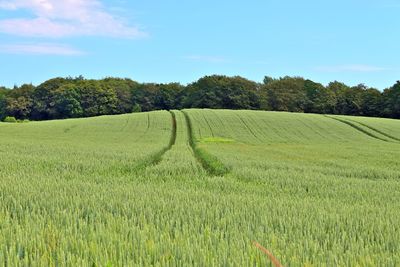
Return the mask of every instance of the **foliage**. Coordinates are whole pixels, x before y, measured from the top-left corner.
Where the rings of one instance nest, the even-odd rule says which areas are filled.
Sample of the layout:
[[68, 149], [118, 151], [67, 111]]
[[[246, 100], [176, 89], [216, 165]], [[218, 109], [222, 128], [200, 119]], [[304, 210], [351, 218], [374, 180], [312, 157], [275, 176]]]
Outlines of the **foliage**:
[[269, 106], [272, 110], [279, 111], [304, 112], [307, 102], [307, 97], [305, 87], [305, 82], [303, 78], [297, 78], [286, 77], [271, 81], [263, 86], [262, 90], [266, 91], [268, 96]]
[[335, 111], [336, 100], [335, 93], [322, 85], [323, 84], [316, 83], [310, 80], [306, 80], [304, 83], [304, 91], [305, 89], [307, 99], [305, 104], [304, 111], [307, 113], [314, 113], [331, 114]]
[[142, 111], [161, 110], [169, 110], [180, 107], [178, 102], [180, 98], [180, 94], [184, 87], [177, 83], [163, 84], [157, 84], [149, 83], [147, 84], [143, 84], [139, 86], [132, 92], [133, 96], [132, 100], [134, 104], [140, 105]]
[[259, 100], [257, 97], [257, 91], [258, 87], [257, 83], [251, 81], [238, 76], [232, 77], [216, 75], [212, 76], [207, 76], [200, 79], [196, 82], [189, 85], [187, 91], [187, 96], [184, 105], [185, 107], [202, 108], [218, 108], [241, 109], [257, 109], [261, 106]]
[[140, 105], [136, 103], [133, 107], [132, 109], [132, 113], [135, 113], [142, 112], [142, 110]]
[[4, 118], [3, 121], [7, 123], [16, 123], [17, 121], [15, 117], [8, 116]]
[[3, 120], [6, 115], [6, 95], [8, 91], [4, 88], [0, 87], [0, 120]]
[[384, 110], [384, 115], [395, 118], [400, 119], [400, 81], [398, 81], [394, 86], [388, 89], [387, 89], [383, 92]]
[[133, 107], [132, 103], [133, 91], [139, 87], [139, 83], [136, 82], [129, 79], [125, 79], [113, 78], [109, 77], [98, 82], [105, 84], [106, 87], [116, 91], [115, 92], [117, 97], [116, 114], [121, 114], [128, 113], [132, 112], [132, 107]]
[[56, 114], [52, 114], [56, 118], [75, 118], [83, 116], [83, 109], [81, 105], [81, 99], [78, 87], [72, 84], [65, 84], [53, 91], [52, 94], [53, 102], [54, 100]]
[[276, 79], [266, 76], [262, 84], [254, 82], [239, 76], [230, 77], [220, 75], [204, 76], [197, 81], [185, 86], [178, 83], [159, 84], [155, 83], [139, 83], [133, 80], [108, 77], [101, 80], [87, 80], [82, 77], [55, 78], [47, 81], [36, 87], [30, 84], [26, 84], [11, 90], [0, 88], [0, 118], [7, 116], [13, 116], [19, 119], [45, 120], [71, 118], [89, 117], [103, 115], [123, 114], [141, 111], [166, 110], [189, 108], [237, 109], [283, 111], [325, 114], [349, 115], [379, 117], [400, 118], [400, 82], [382, 92], [374, 88], [370, 88], [363, 84], [351, 87], [343, 83], [336, 81], [330, 83], [326, 86], [300, 77], [284, 77]]

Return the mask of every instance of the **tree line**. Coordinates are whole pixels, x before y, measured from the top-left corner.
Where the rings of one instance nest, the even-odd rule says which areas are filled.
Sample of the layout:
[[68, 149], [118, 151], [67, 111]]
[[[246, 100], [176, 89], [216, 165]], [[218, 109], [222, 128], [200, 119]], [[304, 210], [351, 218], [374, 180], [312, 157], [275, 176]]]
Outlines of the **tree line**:
[[193, 108], [234, 109], [244, 109], [278, 111], [367, 116], [395, 118], [400, 119], [400, 81], [383, 91], [368, 87], [363, 84], [351, 87], [343, 83], [335, 81], [330, 83], [326, 86], [300, 77], [284, 77], [276, 79], [267, 76], [261, 84], [238, 76], [230, 77], [219, 75], [201, 77], [198, 81], [185, 85], [174, 83], [163, 84], [153, 83], [140, 83], [130, 79], [110, 78], [99, 80], [91, 80], [80, 77], [57, 78], [51, 79], [37, 86], [26, 84], [9, 89], [0, 86], [0, 118], [13, 117], [17, 119], [44, 120], [87, 117], [103, 115], [121, 114], [144, 111]]

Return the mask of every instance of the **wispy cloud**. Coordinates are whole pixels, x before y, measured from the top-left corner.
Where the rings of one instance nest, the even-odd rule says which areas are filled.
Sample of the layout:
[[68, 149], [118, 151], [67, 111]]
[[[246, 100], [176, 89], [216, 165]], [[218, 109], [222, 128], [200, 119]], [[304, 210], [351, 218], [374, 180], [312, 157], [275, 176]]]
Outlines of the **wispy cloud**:
[[317, 71], [326, 72], [379, 72], [384, 71], [389, 69], [381, 67], [376, 66], [359, 64], [350, 64], [352, 65], [347, 65], [327, 66], [321, 66], [316, 68]]
[[75, 56], [84, 54], [84, 52], [71, 47], [67, 45], [59, 44], [7, 44], [5, 45], [0, 45], [0, 53], [15, 54], [41, 55], [52, 55], [71, 56]]
[[216, 56], [212, 56], [196, 55], [189, 55], [191, 56], [186, 56], [185, 59], [193, 61], [201, 62], [216, 63], [224, 63], [228, 61], [225, 58]]
[[128, 25], [122, 18], [115, 16], [107, 11], [103, 5], [97, 0], [9, 0], [11, 1], [0, 0], [0, 9], [13, 11], [22, 9], [31, 11], [35, 18], [20, 17], [0, 20], [0, 32], [19, 36], [38, 37], [46, 37], [55, 38], [75, 36], [104, 36], [130, 38], [137, 38], [146, 36], [146, 33], [142, 31], [137, 27]]

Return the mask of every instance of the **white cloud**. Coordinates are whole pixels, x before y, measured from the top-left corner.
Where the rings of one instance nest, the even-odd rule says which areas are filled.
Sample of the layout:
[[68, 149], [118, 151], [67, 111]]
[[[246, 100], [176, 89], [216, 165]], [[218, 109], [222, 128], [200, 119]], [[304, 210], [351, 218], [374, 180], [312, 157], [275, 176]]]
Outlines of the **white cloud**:
[[72, 56], [85, 54], [83, 52], [73, 48], [67, 45], [59, 44], [7, 44], [5, 45], [0, 45], [0, 53], [17, 54], [41, 55], [51, 55]]
[[323, 66], [315, 68], [319, 71], [326, 72], [378, 72], [387, 70], [387, 68], [380, 67], [368, 65], [357, 64], [351, 64], [353, 65], [348, 65], [328, 66]]
[[7, 1], [0, 0], [0, 9], [13, 10], [23, 9], [28, 10], [34, 14], [35, 18], [17, 18], [0, 20], [0, 32], [21, 36], [38, 37], [47, 37], [56, 38], [74, 36], [105, 36], [131, 38], [136, 38], [146, 36], [146, 33], [142, 32], [138, 27], [127, 25], [122, 18], [117, 17], [106, 11], [104, 7], [98, 0], [16, 0]]

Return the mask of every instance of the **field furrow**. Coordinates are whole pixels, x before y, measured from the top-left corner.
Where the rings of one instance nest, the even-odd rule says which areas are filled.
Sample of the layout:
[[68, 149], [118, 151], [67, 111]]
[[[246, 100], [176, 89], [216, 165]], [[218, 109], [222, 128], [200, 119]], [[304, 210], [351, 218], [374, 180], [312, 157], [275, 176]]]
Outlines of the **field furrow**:
[[[3, 159], [1, 165], [3, 170], [15, 174], [32, 173], [44, 171], [49, 174], [53, 174], [57, 177], [64, 174], [70, 176], [74, 174], [85, 175], [92, 177], [106, 177], [109, 171], [113, 176], [115, 171], [127, 174], [135, 168], [135, 166], [149, 160], [167, 146], [172, 132], [171, 116], [168, 112], [162, 111], [148, 114], [109, 116], [87, 119], [44, 122], [33, 122], [28, 124], [14, 125], [0, 124], [0, 137], [3, 141], [0, 147]], [[149, 120], [153, 122], [150, 132], [146, 133]], [[127, 122], [127, 117], [131, 117], [127, 126], [123, 127]], [[58, 170], [63, 170], [61, 174]]]
[[180, 111], [175, 110], [171, 112], [173, 119], [173, 138], [170, 143], [171, 145], [159, 159], [159, 161], [155, 164], [149, 165], [143, 173], [144, 176], [162, 180], [169, 179], [175, 179], [178, 177], [187, 177], [193, 176], [200, 177], [205, 175], [205, 171], [196, 159], [193, 151], [190, 145], [190, 139], [188, 126], [184, 114]]
[[372, 138], [374, 138], [378, 140], [386, 142], [390, 142], [394, 141], [394, 140], [370, 128], [356, 122], [338, 117], [330, 116], [325, 116], [327, 117], [343, 123], [350, 126], [351, 127], [358, 131], [359, 131]]
[[[258, 225], [266, 230], [257, 241], [267, 245], [278, 257], [284, 265], [302, 266], [307, 263], [318, 265], [342, 265], [352, 266], [359, 264], [368, 266], [381, 265], [389, 265], [400, 260], [400, 255], [393, 250], [399, 248], [391, 246], [399, 239], [397, 226], [383, 229], [382, 224], [392, 222], [400, 219], [396, 212], [398, 205], [391, 202], [399, 198], [400, 182], [400, 150], [396, 148], [397, 144], [382, 141], [344, 123], [320, 115], [246, 111], [216, 111], [218, 118], [209, 111], [187, 110], [194, 126], [194, 133], [198, 133], [195, 127], [203, 127], [197, 113], [209, 114], [209, 121], [230, 122], [231, 128], [222, 126], [212, 131], [219, 134], [213, 137], [205, 135], [194, 137], [201, 141], [200, 147], [215, 157], [232, 170], [226, 179], [235, 179], [239, 184], [258, 187], [261, 191], [251, 191], [255, 200], [270, 204], [275, 195], [282, 206], [273, 206], [258, 214], [262, 221]], [[292, 200], [306, 207], [307, 215], [300, 215], [289, 208], [293, 206]], [[379, 244], [372, 239], [371, 232], [381, 236], [383, 241]], [[275, 245], [275, 240], [290, 236], [290, 243], [283, 241], [280, 245]], [[282, 216], [282, 220], [277, 224], [272, 222], [269, 216]], [[304, 251], [308, 251], [317, 257], [304, 257]], [[254, 133], [266, 133], [258, 135], [261, 140], [254, 140]], [[322, 225], [326, 232], [317, 234], [318, 230]], [[289, 222], [298, 222], [297, 226], [288, 227]], [[377, 255], [391, 255], [382, 262], [382, 258]], [[385, 217], [374, 221], [378, 213]], [[285, 210], [285, 215], [276, 215]], [[310, 243], [315, 251], [310, 252]], [[309, 238], [316, 235], [320, 238]], [[348, 248], [344, 255], [344, 247]], [[245, 117], [247, 124], [243, 124]], [[241, 118], [236, 114], [240, 112]]]
[[383, 119], [377, 121], [376, 118], [357, 117], [343, 116], [335, 116], [341, 119], [348, 121], [361, 127], [375, 134], [376, 135], [386, 139], [391, 142], [400, 142], [400, 129], [396, 129], [400, 126], [397, 125], [395, 120]]
[[[321, 115], [250, 111], [188, 109], [183, 111], [173, 110], [85, 119], [14, 124], [0, 124], [0, 265], [13, 266], [271, 266], [269, 259], [253, 245], [254, 240], [268, 249], [285, 266], [400, 266], [400, 160], [400, 150], [396, 142], [384, 142], [342, 122]], [[399, 121], [371, 120], [355, 117], [346, 119], [372, 134], [392, 140], [398, 136]]]

